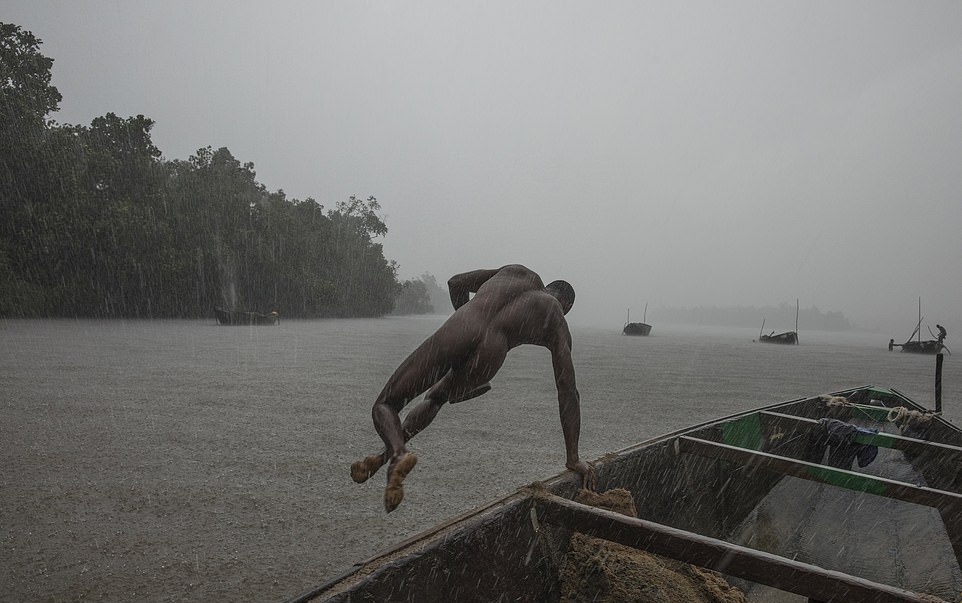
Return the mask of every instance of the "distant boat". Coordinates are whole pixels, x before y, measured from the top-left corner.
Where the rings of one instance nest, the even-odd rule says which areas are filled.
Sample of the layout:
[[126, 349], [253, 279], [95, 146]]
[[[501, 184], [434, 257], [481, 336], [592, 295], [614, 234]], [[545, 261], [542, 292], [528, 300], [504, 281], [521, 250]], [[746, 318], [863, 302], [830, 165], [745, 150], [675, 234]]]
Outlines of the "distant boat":
[[798, 299], [796, 299], [796, 313], [795, 330], [777, 334], [773, 331], [767, 335], [763, 334], [765, 321], [764, 319], [761, 327], [758, 341], [765, 343], [796, 345], [798, 344]]
[[214, 310], [218, 324], [223, 325], [275, 325], [279, 323], [279, 316], [277, 312], [273, 311], [269, 314], [253, 312], [236, 311], [228, 310], [216, 306]]
[[[630, 322], [630, 308], [628, 311], [628, 317], [625, 325], [623, 328], [623, 335], [642, 336], [647, 336], [651, 333], [652, 326], [644, 322], [636, 322], [634, 323]], [[646, 303], [643, 319], [644, 321], [646, 318], [647, 304]]]
[[778, 334], [772, 333], [768, 335], [759, 335], [759, 342], [783, 344], [797, 345], [798, 341], [797, 331], [789, 331]]
[[[939, 332], [938, 335], [932, 334], [936, 339], [928, 340], [921, 340], [921, 326], [923, 319], [921, 312], [921, 301], [919, 297], [919, 318], [915, 329], [908, 339], [903, 344], [896, 344], [891, 338], [888, 347], [890, 352], [896, 347], [900, 347], [903, 352], [923, 354], [938, 354], [944, 349], [949, 351], [944, 344], [944, 340], [947, 335], [946, 330], [940, 325], [936, 325]], [[912, 339], [918, 335], [918, 339]]]
[[906, 352], [924, 354], [937, 354], [942, 351], [945, 347], [940, 340], [908, 341], [902, 344], [895, 344], [894, 340], [890, 340], [889, 348], [890, 352], [896, 346], [901, 347], [901, 351]]

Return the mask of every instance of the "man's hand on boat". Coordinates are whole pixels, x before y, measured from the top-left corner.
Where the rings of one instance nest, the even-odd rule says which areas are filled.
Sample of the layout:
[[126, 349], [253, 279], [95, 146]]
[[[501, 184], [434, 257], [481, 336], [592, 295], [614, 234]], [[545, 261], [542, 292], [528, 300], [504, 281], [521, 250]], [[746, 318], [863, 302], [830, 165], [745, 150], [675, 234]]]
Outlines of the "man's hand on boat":
[[575, 462], [566, 464], [567, 469], [571, 470], [582, 476], [583, 487], [594, 492], [597, 486], [597, 482], [595, 470], [593, 465], [587, 462], [580, 460]]

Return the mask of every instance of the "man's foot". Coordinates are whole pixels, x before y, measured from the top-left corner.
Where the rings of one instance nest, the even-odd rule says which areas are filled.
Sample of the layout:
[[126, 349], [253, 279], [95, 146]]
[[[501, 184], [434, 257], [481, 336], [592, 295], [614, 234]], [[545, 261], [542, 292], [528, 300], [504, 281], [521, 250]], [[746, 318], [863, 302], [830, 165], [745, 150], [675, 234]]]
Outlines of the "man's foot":
[[384, 465], [383, 455], [370, 455], [361, 460], [352, 463], [351, 468], [351, 478], [357, 483], [363, 483], [375, 473]]
[[396, 509], [403, 500], [403, 481], [407, 475], [416, 465], [417, 459], [413, 453], [407, 452], [391, 462], [389, 467], [387, 485], [384, 495], [384, 503], [386, 511], [389, 513]]
[[492, 389], [491, 383], [486, 383], [471, 390], [459, 398], [449, 400], [448, 403], [451, 404], [462, 402], [478, 397], [486, 393]]

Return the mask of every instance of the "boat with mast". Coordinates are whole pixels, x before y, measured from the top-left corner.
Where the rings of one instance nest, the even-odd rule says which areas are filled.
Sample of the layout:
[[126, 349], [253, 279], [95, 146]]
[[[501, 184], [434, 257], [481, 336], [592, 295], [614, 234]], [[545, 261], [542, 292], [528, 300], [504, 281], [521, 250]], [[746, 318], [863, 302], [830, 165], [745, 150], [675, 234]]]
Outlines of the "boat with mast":
[[643, 322], [636, 322], [634, 323], [630, 322], [630, 307], [628, 310], [628, 314], [625, 326], [623, 328], [623, 335], [642, 336], [647, 336], [651, 333], [652, 326], [646, 323], [647, 304], [646, 302], [643, 318]]
[[944, 340], [947, 335], [945, 328], [937, 324], [938, 336], [929, 330], [934, 339], [922, 341], [921, 336], [921, 326], [924, 318], [921, 311], [921, 299], [919, 296], [918, 309], [918, 321], [915, 328], [909, 338], [903, 344], [895, 344], [894, 338], [890, 339], [888, 347], [890, 352], [896, 347], [900, 347], [902, 352], [906, 352], [924, 354], [937, 354], [943, 350], [950, 351], [944, 344]]
[[777, 334], [773, 331], [767, 335], [763, 334], [765, 322], [764, 318], [758, 340], [759, 342], [768, 343], [785, 344], [794, 345], [798, 344], [798, 319], [799, 311], [798, 298], [796, 298], [796, 306], [795, 331], [789, 331]]

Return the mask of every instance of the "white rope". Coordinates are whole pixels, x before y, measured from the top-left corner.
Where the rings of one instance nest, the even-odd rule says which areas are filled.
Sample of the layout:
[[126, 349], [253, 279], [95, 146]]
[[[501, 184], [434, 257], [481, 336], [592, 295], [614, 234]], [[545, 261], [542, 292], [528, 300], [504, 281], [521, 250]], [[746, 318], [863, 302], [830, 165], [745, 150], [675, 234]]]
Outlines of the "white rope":
[[903, 431], [905, 427], [910, 425], [927, 423], [931, 421], [933, 417], [941, 415], [941, 412], [923, 412], [915, 410], [910, 410], [901, 406], [890, 408], [887, 416], [887, 420], [893, 423]]

